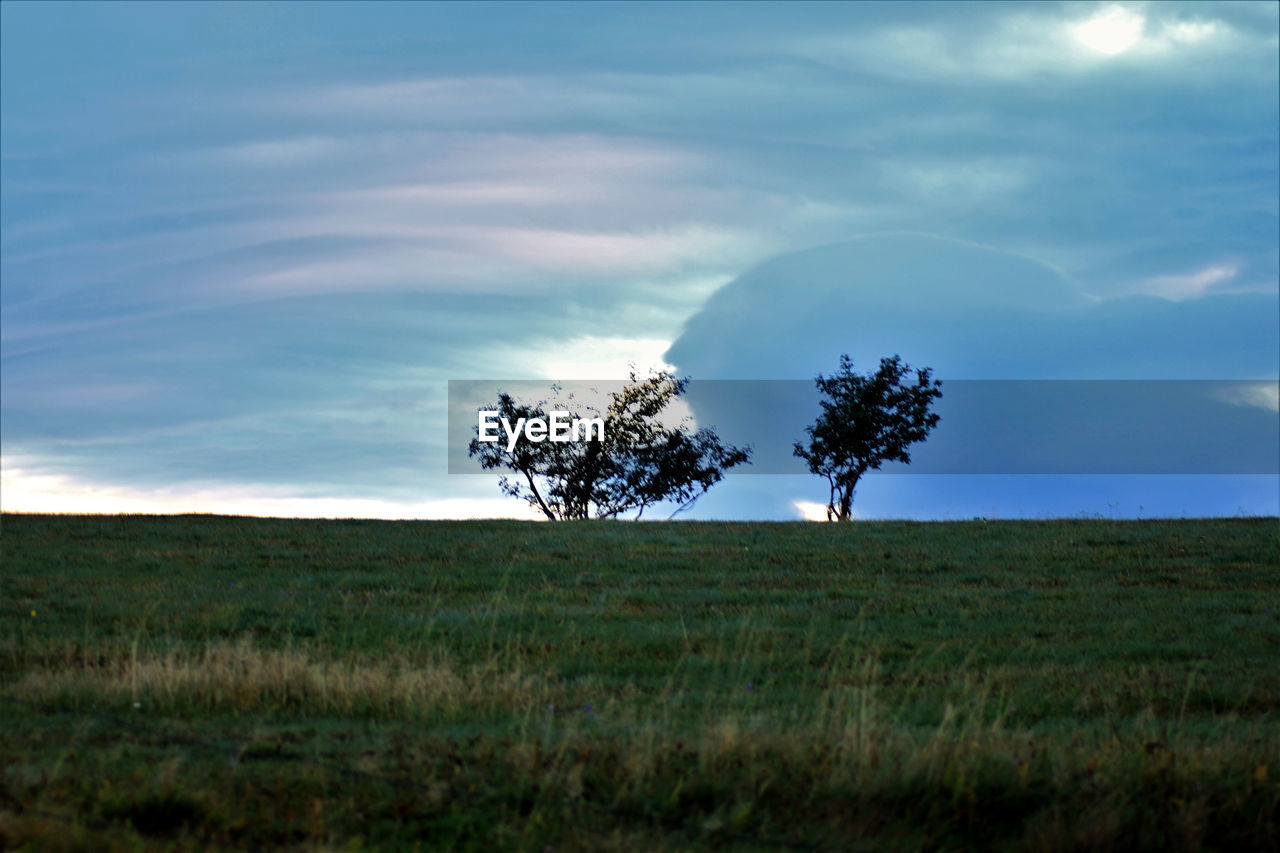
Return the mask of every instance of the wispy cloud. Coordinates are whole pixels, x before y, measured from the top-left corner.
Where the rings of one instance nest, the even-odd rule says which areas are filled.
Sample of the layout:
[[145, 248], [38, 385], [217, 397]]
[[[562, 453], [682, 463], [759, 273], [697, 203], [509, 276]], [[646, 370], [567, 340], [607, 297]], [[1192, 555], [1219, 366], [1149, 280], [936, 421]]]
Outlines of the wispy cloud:
[[1137, 291], [1177, 300], [1199, 297], [1236, 278], [1240, 268], [1234, 264], [1226, 263], [1205, 267], [1188, 273], [1156, 276], [1146, 279]]
[[1260, 382], [1241, 388], [1233, 388], [1225, 391], [1218, 397], [1226, 402], [1236, 405], [1258, 408], [1266, 411], [1280, 412], [1280, 384], [1273, 382]]

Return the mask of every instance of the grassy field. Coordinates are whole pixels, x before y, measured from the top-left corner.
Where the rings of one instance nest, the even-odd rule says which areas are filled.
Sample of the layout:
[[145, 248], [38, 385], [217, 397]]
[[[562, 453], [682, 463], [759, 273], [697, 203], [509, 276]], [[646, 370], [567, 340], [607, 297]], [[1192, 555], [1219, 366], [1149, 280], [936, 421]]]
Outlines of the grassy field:
[[583, 523], [306, 521], [209, 517], [5, 515], [0, 521], [3, 595], [0, 617], [0, 848], [47, 850], [161, 849], [876, 850], [948, 849], [1103, 850], [1280, 849], [1280, 529], [1277, 519], [919, 523]]

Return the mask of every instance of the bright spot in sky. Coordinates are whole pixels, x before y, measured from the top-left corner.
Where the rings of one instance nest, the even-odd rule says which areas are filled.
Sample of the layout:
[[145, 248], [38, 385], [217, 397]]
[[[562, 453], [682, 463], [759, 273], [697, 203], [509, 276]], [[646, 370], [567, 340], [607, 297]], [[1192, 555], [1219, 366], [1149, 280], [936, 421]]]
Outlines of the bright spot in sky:
[[410, 503], [373, 499], [338, 497], [295, 497], [284, 488], [186, 485], [168, 488], [146, 489], [100, 484], [58, 474], [44, 474], [24, 469], [10, 457], [0, 457], [0, 508], [5, 512], [67, 513], [98, 514], [137, 513], [148, 514], [205, 513], [267, 517], [418, 519], [453, 518], [515, 518], [539, 521], [530, 509], [504, 498], [450, 498]]
[[812, 521], [827, 522], [827, 506], [821, 503], [797, 500], [793, 502], [794, 506], [801, 518], [807, 521]]
[[1083, 45], [1096, 52], [1108, 55], [1118, 55], [1133, 46], [1141, 37], [1145, 21], [1142, 16], [1122, 7], [1114, 6], [1101, 11], [1083, 23], [1076, 25], [1073, 29], [1074, 36]]
[[553, 349], [548, 352], [527, 352], [523, 358], [536, 374], [555, 380], [622, 379], [628, 377], [633, 364], [641, 377], [647, 375], [650, 369], [658, 370], [670, 367], [662, 357], [671, 344], [670, 340], [657, 338], [584, 336], [572, 340], [556, 342]]

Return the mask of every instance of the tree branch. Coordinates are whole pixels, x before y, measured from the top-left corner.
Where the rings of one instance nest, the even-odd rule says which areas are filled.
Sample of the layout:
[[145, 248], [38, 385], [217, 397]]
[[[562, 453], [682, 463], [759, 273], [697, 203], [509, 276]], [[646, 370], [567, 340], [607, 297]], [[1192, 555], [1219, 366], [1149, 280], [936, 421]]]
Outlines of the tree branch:
[[526, 469], [520, 469], [524, 473], [528, 482], [531, 491], [537, 503], [549, 520], [556, 520], [556, 516], [547, 506], [540, 494], [532, 475], [530, 471]]

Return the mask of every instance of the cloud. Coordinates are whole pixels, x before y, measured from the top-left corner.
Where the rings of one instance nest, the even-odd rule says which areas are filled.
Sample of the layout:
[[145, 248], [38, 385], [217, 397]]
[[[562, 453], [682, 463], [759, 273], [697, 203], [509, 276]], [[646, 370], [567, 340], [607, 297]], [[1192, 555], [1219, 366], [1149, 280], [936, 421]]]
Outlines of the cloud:
[[1193, 272], [1179, 275], [1167, 275], [1148, 278], [1137, 291], [1176, 300], [1199, 297], [1225, 282], [1232, 281], [1240, 270], [1236, 265], [1222, 264], [1207, 267]]
[[[1148, 297], [1087, 298], [1077, 284], [1032, 258], [922, 234], [875, 235], [772, 258], [721, 289], [691, 319], [665, 356], [679, 371], [703, 379], [803, 379], [833, 371], [841, 353], [851, 353], [856, 369], [871, 370], [881, 357], [897, 353], [914, 366], [931, 366], [944, 385], [946, 432], [916, 453], [919, 470], [1016, 471], [1021, 475], [1046, 471], [1125, 471], [1266, 473], [1274, 462], [1275, 419], [1232, 414], [1206, 397], [1199, 403], [1185, 395], [1205, 392], [1200, 386], [1153, 383], [1085, 383], [1075, 396], [1055, 397], [1054, 386], [969, 387], [965, 394], [945, 392], [947, 380], [998, 379], [1216, 380], [1274, 375], [1280, 360], [1280, 302], [1276, 294], [1223, 294], [1176, 302]], [[788, 438], [798, 438], [803, 421], [776, 406], [744, 413], [730, 397], [692, 393], [689, 401], [699, 422], [723, 424], [726, 441], [761, 443], [757, 465], [782, 465]], [[1263, 383], [1254, 388], [1232, 388], [1229, 403], [1275, 412], [1275, 384]], [[1232, 449], [1258, 447], [1258, 456], [1222, 456], [1212, 449], [1222, 444]], [[1163, 412], [1177, 413], [1178, 423], [1165, 430], [1150, 428]], [[1081, 451], [1063, 463], [1063, 447]], [[1026, 461], [1007, 467], [1008, 453]]]
[[723, 257], [747, 241], [745, 236], [703, 226], [636, 234], [575, 232], [540, 229], [479, 229], [463, 238], [482, 251], [491, 252], [533, 269], [595, 273], [655, 273], [697, 264], [701, 258]]
[[1179, 302], [1143, 297], [1089, 298], [1081, 286], [1055, 269], [1023, 255], [924, 234], [896, 233], [875, 235], [779, 256], [751, 269], [715, 294], [689, 321], [666, 355], [668, 361], [700, 378], [805, 378], [830, 369], [841, 352], [849, 352], [857, 365], [874, 365], [882, 356], [898, 352], [909, 362], [931, 365], [940, 376], [969, 379], [1161, 379], [1248, 379], [1274, 372], [1280, 360], [1280, 340], [1275, 293], [1219, 294]]
[[[127, 237], [62, 239], [55, 246], [15, 245], [6, 252], [6, 276], [20, 293], [23, 281], [47, 277], [49, 259], [58, 259], [55, 289], [44, 285], [36, 298], [12, 303], [17, 310], [89, 289], [126, 303], [141, 297], [152, 302], [255, 301], [270, 297], [388, 289], [433, 292], [508, 292], [564, 288], [609, 277], [730, 270], [768, 246], [754, 225], [722, 217], [738, 203], [735, 196], [684, 183], [700, 161], [673, 146], [634, 138], [581, 134], [361, 134], [345, 137], [297, 137], [216, 148], [157, 166], [159, 175], [200, 162], [216, 172], [231, 172], [218, 192], [239, 186], [249, 198], [270, 194], [271, 204], [254, 210], [246, 201], [237, 204], [248, 215], [221, 217], [214, 212], [234, 206], [189, 199], [186, 206], [158, 213], [150, 204]], [[263, 173], [237, 176], [232, 165], [250, 160]], [[311, 177], [304, 189], [295, 178], [299, 169]], [[324, 151], [323, 165], [301, 152]], [[113, 208], [113, 222], [129, 222]]]
[[218, 149], [212, 153], [232, 165], [245, 165], [259, 168], [274, 169], [306, 166], [330, 160], [347, 149], [349, 143], [341, 139], [319, 136], [308, 136], [295, 138], [244, 142]]
[[449, 519], [454, 518], [506, 518], [540, 520], [529, 507], [514, 501], [498, 498], [450, 498], [411, 502], [335, 496], [302, 496], [290, 493], [289, 487], [205, 485], [189, 483], [174, 487], [148, 489], [97, 483], [77, 477], [34, 472], [18, 466], [5, 457], [0, 463], [0, 498], [4, 512], [95, 514], [137, 513], [156, 514], [201, 513], [298, 518]]
[[659, 370], [667, 367], [662, 355], [670, 346], [670, 339], [587, 335], [576, 338], [548, 342], [536, 352], [524, 351], [523, 356], [531, 365], [531, 373], [558, 380], [626, 379], [633, 365], [640, 375], [645, 375], [651, 369]]
[[580, 202], [586, 198], [600, 198], [604, 190], [597, 185], [584, 182], [572, 186], [567, 183], [538, 175], [534, 179], [521, 182], [487, 181], [456, 181], [437, 183], [392, 184], [373, 188], [344, 191], [334, 194], [330, 199], [338, 204], [369, 204], [383, 210], [389, 205], [413, 206], [428, 210], [439, 205], [468, 207], [489, 205], [514, 206], [541, 206]]
[[1196, 18], [1172, 19], [1150, 25], [1143, 13], [1122, 5], [1108, 5], [1102, 7], [1089, 18], [1070, 26], [1070, 32], [1077, 42], [1096, 53], [1111, 57], [1133, 50], [1155, 55], [1226, 36], [1230, 29], [1221, 21]]
[[1280, 385], [1265, 382], [1246, 387], [1225, 389], [1218, 398], [1233, 405], [1253, 407], [1272, 412], [1280, 412]]
[[[1277, 284], [1276, 6], [1124, 4], [1141, 23], [1139, 40], [1110, 57], [1080, 44], [1071, 29], [1113, 7], [891, 4], [582, 6], [550, 28], [541, 6], [505, 6], [499, 27], [487, 6], [402, 5], [371, 14], [342, 5], [254, 14], [249, 30], [210, 10], [155, 16], [127, 6], [106, 6], [89, 22], [44, 6], [3, 7], [3, 224], [0, 259], [5, 453], [26, 453], [28, 470], [141, 489], [191, 481], [251, 490], [275, 485], [412, 504], [416, 488], [440, 500], [456, 485], [432, 479], [447, 378], [617, 369], [625, 358], [652, 359], [685, 323], [724, 335], [726, 311], [771, 312], [758, 355], [712, 341], [699, 350], [698, 373], [830, 369], [826, 345], [857, 323], [867, 355], [899, 343], [975, 375], [1031, 375], [1051, 364], [1102, 375], [1172, 372], [1165, 342], [1179, 338], [1204, 359], [1189, 375], [1269, 375], [1254, 342]], [[866, 256], [838, 282], [815, 263], [756, 291], [714, 291], [774, 256], [887, 230], [952, 235], [965, 244], [1009, 249], [990, 277], [940, 284], [926, 257], [906, 264], [924, 279], [894, 278], [897, 260]], [[149, 35], [123, 54], [101, 33]], [[918, 308], [901, 334], [901, 299]], [[770, 511], [789, 518], [794, 508], [777, 496]], [[895, 282], [896, 294], [876, 291], [874, 279]]]
[[1145, 22], [1144, 17], [1122, 6], [1110, 6], [1102, 9], [1086, 20], [1071, 27], [1071, 31], [1076, 40], [1090, 49], [1106, 55], [1117, 55], [1134, 46], [1142, 37]]
[[[913, 16], [911, 21], [891, 20], [852, 32], [831, 32], [790, 42], [791, 50], [839, 68], [855, 68], [891, 78], [945, 80], [954, 83], [977, 79], [1001, 83], [1091, 75], [1121, 66], [1128, 74], [1154, 68], [1167, 73], [1175, 61], [1185, 62], [1192, 56], [1261, 55], [1273, 42], [1264, 33], [1237, 29], [1221, 18], [1203, 16], [1204, 7], [1105, 4], [1080, 15], [1082, 4], [1036, 7], [988, 7], [977, 9], [967, 23]], [[1223, 69], [1224, 74], [1236, 74], [1237, 70]]]
[[930, 159], [918, 156], [887, 159], [882, 165], [891, 179], [900, 182], [906, 191], [916, 196], [930, 199], [945, 198], [953, 204], [957, 201], [995, 203], [1022, 190], [1030, 183], [1035, 171], [1028, 158], [977, 158], [955, 157]]

